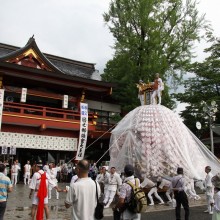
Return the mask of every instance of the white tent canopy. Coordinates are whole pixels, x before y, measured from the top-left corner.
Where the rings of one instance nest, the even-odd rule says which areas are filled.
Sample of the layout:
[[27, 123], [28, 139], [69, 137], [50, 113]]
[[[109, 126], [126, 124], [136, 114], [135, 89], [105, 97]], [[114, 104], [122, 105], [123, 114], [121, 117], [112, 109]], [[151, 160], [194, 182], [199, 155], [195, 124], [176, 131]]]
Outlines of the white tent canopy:
[[208, 165], [212, 167], [212, 173], [215, 174], [220, 172], [220, 164], [218, 160], [207, 148], [184, 124], [179, 116], [169, 109], [160, 105], [144, 105], [137, 108], [130, 112], [123, 118], [112, 132], [110, 143], [110, 167], [115, 166], [118, 171], [122, 172], [125, 165], [129, 163], [135, 166], [136, 175], [144, 177], [145, 176], [151, 177], [172, 175], [176, 174], [177, 167], [183, 167], [185, 175], [190, 178], [204, 179], [205, 175], [204, 168]]

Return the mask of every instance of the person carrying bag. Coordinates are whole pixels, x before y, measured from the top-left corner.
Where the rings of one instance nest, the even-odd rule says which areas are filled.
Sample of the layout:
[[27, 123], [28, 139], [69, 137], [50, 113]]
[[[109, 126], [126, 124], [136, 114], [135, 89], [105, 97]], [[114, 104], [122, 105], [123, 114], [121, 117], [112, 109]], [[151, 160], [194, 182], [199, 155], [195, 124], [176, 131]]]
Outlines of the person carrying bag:
[[95, 214], [94, 214], [96, 219], [99, 220], [103, 218], [104, 216], [103, 212], [104, 208], [104, 205], [103, 204], [99, 202], [98, 195], [97, 187], [97, 183], [94, 179], [94, 181], [96, 185], [96, 193], [97, 205], [95, 209]]

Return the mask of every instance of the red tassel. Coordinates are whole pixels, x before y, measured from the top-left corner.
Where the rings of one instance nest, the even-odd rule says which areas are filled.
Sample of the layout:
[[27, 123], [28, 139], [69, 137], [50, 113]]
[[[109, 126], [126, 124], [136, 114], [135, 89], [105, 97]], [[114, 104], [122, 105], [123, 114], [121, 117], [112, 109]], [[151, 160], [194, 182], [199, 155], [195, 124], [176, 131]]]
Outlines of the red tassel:
[[37, 211], [36, 220], [43, 220], [44, 212], [44, 200], [47, 196], [47, 192], [46, 179], [46, 172], [45, 172], [41, 175], [41, 179], [39, 188], [37, 196], [39, 199], [38, 207]]

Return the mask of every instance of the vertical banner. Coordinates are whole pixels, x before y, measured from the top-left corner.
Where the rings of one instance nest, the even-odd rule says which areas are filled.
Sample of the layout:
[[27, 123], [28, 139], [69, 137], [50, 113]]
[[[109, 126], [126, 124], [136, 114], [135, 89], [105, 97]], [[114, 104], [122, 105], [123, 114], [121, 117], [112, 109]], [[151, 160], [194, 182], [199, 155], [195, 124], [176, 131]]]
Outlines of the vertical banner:
[[8, 154], [12, 155], [16, 155], [16, 147], [10, 147], [10, 153]]
[[87, 140], [88, 126], [88, 104], [86, 103], [80, 103], [81, 123], [80, 121], [80, 132], [79, 139], [78, 148], [76, 156], [76, 160], [81, 160], [85, 157], [84, 156], [86, 145]]
[[63, 98], [62, 104], [62, 108], [68, 108], [68, 95], [64, 95]]
[[26, 102], [27, 92], [27, 88], [22, 88], [21, 97], [20, 98], [20, 102], [26, 103], [24, 102]]
[[3, 109], [4, 95], [4, 89], [0, 89], [0, 130], [1, 132], [2, 118]]
[[2, 155], [6, 155], [7, 153], [7, 147], [6, 146], [2, 146], [2, 150], [1, 153]]

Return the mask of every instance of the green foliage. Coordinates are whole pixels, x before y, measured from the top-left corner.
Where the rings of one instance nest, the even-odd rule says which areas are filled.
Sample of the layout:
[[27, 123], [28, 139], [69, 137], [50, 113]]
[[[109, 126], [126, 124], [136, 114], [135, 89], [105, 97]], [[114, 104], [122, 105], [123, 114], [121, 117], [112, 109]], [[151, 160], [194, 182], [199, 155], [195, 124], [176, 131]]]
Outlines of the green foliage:
[[[211, 37], [211, 32], [205, 22], [203, 16], [200, 17], [196, 8], [196, 0], [186, 0], [184, 4], [182, 0], [112, 0], [110, 4], [109, 12], [104, 14], [104, 19], [115, 39], [115, 54], [113, 59], [108, 62], [103, 75], [103, 79], [110, 82], [116, 82], [120, 85], [117, 90], [113, 94], [120, 102], [124, 110], [130, 110], [140, 104], [137, 98], [137, 90], [134, 85], [141, 79], [145, 81], [153, 81], [155, 73], [159, 73], [164, 82], [168, 77], [172, 76], [178, 80], [175, 70], [181, 70], [189, 63], [192, 56], [192, 50], [193, 42], [200, 39], [199, 30], [204, 28], [207, 37]], [[175, 104], [171, 100], [168, 94], [169, 89], [167, 86], [162, 101], [164, 105], [171, 107]]]
[[[205, 115], [202, 108], [201, 101], [206, 101], [209, 106], [212, 100], [215, 100], [219, 106], [220, 102], [220, 45], [220, 40], [216, 39], [213, 45], [204, 51], [210, 54], [202, 63], [196, 62], [189, 66], [187, 70], [195, 74], [195, 77], [190, 78], [184, 82], [185, 92], [173, 95], [178, 101], [188, 103], [190, 106], [183, 111], [181, 115], [184, 119], [185, 124], [190, 128], [196, 133], [195, 125], [196, 121], [200, 121], [204, 125], [206, 120], [204, 119]], [[220, 115], [218, 112], [216, 115], [217, 119], [216, 123], [220, 123]], [[205, 127], [202, 133], [207, 132], [208, 127]]]

